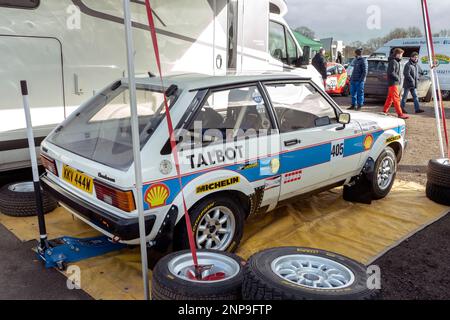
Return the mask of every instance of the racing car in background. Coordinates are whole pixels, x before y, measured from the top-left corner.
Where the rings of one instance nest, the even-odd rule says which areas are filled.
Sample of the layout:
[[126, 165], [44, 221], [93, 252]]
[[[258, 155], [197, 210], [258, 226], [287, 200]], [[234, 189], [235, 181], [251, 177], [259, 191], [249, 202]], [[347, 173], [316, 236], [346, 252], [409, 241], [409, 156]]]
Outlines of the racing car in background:
[[349, 77], [346, 69], [341, 64], [335, 63], [327, 63], [327, 68], [326, 92], [331, 95], [337, 95], [348, 96], [350, 93], [350, 77]]

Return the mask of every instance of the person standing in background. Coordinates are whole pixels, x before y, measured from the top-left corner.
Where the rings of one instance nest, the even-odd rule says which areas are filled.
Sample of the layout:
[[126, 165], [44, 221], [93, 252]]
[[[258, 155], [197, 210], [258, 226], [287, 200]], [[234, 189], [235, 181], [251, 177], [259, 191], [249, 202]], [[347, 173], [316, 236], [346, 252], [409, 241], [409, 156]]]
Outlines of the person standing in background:
[[367, 59], [362, 57], [363, 49], [362, 48], [355, 50], [355, 59], [353, 63], [354, 66], [350, 81], [350, 91], [352, 99], [352, 104], [349, 110], [360, 110], [364, 105], [365, 100], [364, 93], [365, 87], [365, 83], [368, 71], [368, 64]]
[[341, 52], [339, 51], [338, 50], [337, 56], [336, 63], [342, 64], [343, 62], [343, 57]]
[[389, 88], [388, 95], [384, 108], [384, 113], [387, 114], [388, 113], [393, 103], [399, 118], [404, 119], [409, 119], [409, 117], [403, 113], [401, 106], [400, 97], [399, 87], [401, 83], [401, 63], [404, 52], [405, 51], [397, 47], [393, 52], [389, 59], [389, 64], [387, 72], [388, 84]]
[[411, 56], [409, 62], [405, 65], [404, 72], [404, 82], [403, 89], [404, 87], [404, 92], [401, 103], [402, 113], [407, 114], [406, 109], [406, 101], [410, 92], [414, 100], [415, 113], [417, 114], [424, 113], [424, 110], [420, 110], [420, 104], [417, 92], [419, 77], [422, 73], [422, 70], [418, 63], [419, 59], [419, 55], [416, 51]]
[[327, 72], [327, 61], [325, 57], [326, 52], [324, 48], [321, 48], [317, 54], [315, 56], [312, 61], [312, 64], [317, 70], [321, 75], [324, 82], [325, 87], [326, 86]]

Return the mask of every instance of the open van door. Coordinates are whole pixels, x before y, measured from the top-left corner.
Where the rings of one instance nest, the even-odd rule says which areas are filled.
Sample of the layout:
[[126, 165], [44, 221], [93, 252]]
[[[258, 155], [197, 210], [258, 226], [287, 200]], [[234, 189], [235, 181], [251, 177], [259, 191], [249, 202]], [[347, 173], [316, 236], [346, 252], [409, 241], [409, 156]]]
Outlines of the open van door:
[[0, 45], [1, 59], [0, 68], [2, 75], [0, 81], [0, 171], [4, 171], [29, 166], [29, 158], [28, 143], [26, 137], [26, 126], [20, 89], [20, 80], [27, 80], [30, 87], [30, 102], [36, 147], [48, 135], [53, 128], [65, 118], [65, 108], [62, 51], [61, 43], [57, 39], [49, 38], [10, 36], [0, 36]]

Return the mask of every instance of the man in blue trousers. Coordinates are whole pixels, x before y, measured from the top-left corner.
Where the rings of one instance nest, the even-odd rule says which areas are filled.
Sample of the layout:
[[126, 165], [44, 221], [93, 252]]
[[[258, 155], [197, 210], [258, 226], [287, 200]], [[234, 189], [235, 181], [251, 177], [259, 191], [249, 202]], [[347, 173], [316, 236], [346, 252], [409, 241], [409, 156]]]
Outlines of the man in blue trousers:
[[350, 89], [352, 100], [352, 104], [350, 110], [360, 110], [364, 105], [365, 100], [364, 96], [364, 92], [365, 82], [367, 77], [368, 71], [368, 64], [367, 59], [362, 57], [363, 49], [357, 49], [355, 52], [356, 57], [353, 63], [354, 65], [353, 72], [351, 76], [350, 83]]
[[406, 102], [410, 92], [413, 98], [414, 102], [415, 113], [418, 114], [426, 112], [420, 108], [420, 104], [419, 99], [417, 93], [418, 84], [420, 76], [423, 72], [421, 68], [418, 63], [419, 61], [419, 53], [415, 52], [411, 55], [410, 60], [406, 65], [404, 69], [404, 92], [403, 97], [401, 102], [401, 106], [403, 111], [403, 113], [407, 113], [405, 109], [406, 107]]

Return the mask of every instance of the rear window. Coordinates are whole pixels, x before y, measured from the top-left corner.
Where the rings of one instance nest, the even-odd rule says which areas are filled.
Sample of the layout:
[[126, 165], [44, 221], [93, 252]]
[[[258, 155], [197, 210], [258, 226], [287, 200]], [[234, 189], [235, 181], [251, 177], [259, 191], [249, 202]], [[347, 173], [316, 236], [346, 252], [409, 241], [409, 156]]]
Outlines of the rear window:
[[[128, 170], [133, 162], [132, 141], [128, 87], [123, 85], [114, 91], [109, 90], [97, 96], [90, 104], [78, 111], [51, 134], [49, 141], [59, 147], [83, 157], [122, 171]], [[137, 97], [141, 150], [148, 141], [165, 116], [163, 91], [151, 90], [138, 86]], [[169, 97], [170, 105], [174, 102], [175, 97]]]
[[368, 68], [369, 72], [379, 72], [383, 73], [387, 72], [388, 66], [388, 62], [384, 61], [370, 61], [369, 59], [368, 64]]

